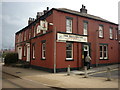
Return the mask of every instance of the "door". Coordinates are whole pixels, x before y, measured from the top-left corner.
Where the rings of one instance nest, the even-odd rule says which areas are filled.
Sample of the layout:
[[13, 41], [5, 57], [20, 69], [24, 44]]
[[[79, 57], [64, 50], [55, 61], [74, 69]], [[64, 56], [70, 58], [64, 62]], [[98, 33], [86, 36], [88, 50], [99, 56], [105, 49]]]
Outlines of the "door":
[[30, 46], [31, 45], [27, 44], [27, 57], [26, 61], [29, 62], [30, 62]]
[[22, 46], [18, 47], [18, 59], [21, 60], [22, 58], [22, 47], [20, 47]]
[[83, 45], [82, 49], [83, 47], [82, 52], [82, 66], [84, 66], [84, 62], [87, 55], [88, 53], [90, 57], [90, 45], [86, 44], [83, 44]]

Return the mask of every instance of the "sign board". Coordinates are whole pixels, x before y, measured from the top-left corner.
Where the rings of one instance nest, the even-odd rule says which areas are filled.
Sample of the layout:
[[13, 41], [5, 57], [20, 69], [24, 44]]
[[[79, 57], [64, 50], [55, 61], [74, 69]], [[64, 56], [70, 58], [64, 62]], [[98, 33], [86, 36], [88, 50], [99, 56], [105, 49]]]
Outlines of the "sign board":
[[47, 31], [48, 29], [48, 23], [45, 19], [45, 21], [41, 20], [40, 23], [41, 28], [40, 26], [41, 30], [43, 30]]
[[40, 30], [47, 31], [48, 29], [48, 23], [45, 19], [44, 22], [42, 19], [40, 22], [40, 25], [37, 26], [37, 33], [40, 33], [42, 31]]
[[87, 42], [87, 36], [83, 36], [70, 34], [57, 33], [57, 41], [64, 41], [62, 42], [68, 41], [81, 42]]

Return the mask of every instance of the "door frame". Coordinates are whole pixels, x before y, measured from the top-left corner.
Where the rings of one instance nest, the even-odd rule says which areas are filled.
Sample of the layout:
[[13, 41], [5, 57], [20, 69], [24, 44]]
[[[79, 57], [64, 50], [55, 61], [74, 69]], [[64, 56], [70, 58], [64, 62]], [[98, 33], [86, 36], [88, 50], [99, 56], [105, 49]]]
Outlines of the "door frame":
[[[26, 43], [27, 48], [26, 61], [26, 62], [30, 62], [30, 43]], [[29, 51], [29, 52], [28, 53], [28, 51]], [[29, 59], [29, 60], [28, 61], [28, 59]]]
[[[90, 58], [91, 56], [91, 43], [82, 43], [82, 68], [84, 65], [84, 58], [85, 60], [84, 51], [84, 46], [87, 45], [89, 50], [88, 50]], [[87, 50], [86, 49], [86, 51], [87, 51]]]

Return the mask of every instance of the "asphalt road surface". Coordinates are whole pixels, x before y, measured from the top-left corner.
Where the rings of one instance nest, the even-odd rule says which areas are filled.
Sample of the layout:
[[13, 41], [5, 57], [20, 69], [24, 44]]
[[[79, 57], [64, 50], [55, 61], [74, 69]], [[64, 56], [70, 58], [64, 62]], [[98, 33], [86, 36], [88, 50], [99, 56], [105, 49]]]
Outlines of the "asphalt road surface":
[[[107, 77], [107, 72], [106, 71], [103, 71], [99, 72], [91, 74], [90, 75], [94, 77]], [[119, 73], [118, 69], [114, 69], [112, 70], [111, 71], [111, 78], [118, 79], [118, 76], [120, 76], [120, 71]]]
[[[44, 88], [52, 90], [56, 90], [58, 89], [54, 87], [50, 87], [37, 82], [32, 81], [23, 79], [18, 77], [16, 77], [6, 73], [3, 73], [2, 76], [2, 86], [3, 90], [6, 88], [19, 88], [23, 88], [23, 89], [24, 90], [24, 88], [29, 88], [32, 89], [30, 88], [35, 88], [44, 89], [42, 88], [46, 89]], [[21, 89], [20, 89], [20, 90], [21, 90]]]

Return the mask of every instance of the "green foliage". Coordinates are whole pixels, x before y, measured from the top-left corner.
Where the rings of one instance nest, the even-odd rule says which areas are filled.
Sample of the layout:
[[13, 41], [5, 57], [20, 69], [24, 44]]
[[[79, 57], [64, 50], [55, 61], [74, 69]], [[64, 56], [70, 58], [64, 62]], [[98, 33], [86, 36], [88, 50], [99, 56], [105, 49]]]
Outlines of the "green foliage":
[[18, 53], [6, 53], [5, 56], [4, 63], [7, 64], [12, 64], [18, 62]]

